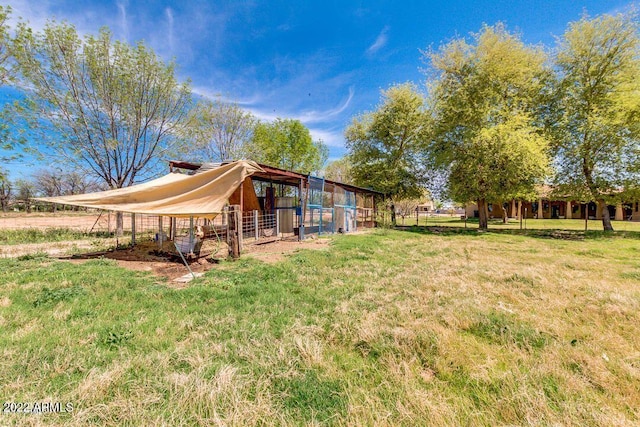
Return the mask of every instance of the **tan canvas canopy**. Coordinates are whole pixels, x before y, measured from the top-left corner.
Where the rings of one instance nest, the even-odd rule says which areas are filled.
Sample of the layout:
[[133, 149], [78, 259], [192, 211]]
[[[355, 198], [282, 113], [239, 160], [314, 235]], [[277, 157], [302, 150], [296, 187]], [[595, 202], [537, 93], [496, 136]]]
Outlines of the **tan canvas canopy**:
[[265, 172], [253, 161], [238, 161], [191, 175], [172, 173], [148, 182], [120, 189], [76, 195], [56, 197], [39, 198], [35, 200], [54, 203], [116, 211], [177, 217], [214, 217], [221, 212], [230, 197], [243, 181], [247, 177], [256, 172]]

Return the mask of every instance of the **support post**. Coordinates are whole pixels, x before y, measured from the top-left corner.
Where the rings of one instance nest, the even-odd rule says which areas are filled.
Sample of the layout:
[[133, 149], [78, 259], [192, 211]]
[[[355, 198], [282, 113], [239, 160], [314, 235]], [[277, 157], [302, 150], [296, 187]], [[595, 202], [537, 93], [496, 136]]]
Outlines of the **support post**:
[[276, 228], [275, 232], [277, 238], [278, 237], [280, 236], [280, 223], [279, 214], [277, 209], [274, 209], [275, 214], [275, 222]]
[[131, 213], [131, 224], [132, 230], [131, 245], [134, 246], [135, 246], [136, 242], [136, 217], [135, 213]]
[[190, 216], [189, 229], [189, 247], [190, 251], [189, 254], [193, 256], [194, 238], [194, 233], [193, 226], [194, 228], [193, 216]]
[[170, 220], [169, 240], [174, 241], [176, 236], [177, 222], [177, 218], [175, 217], [171, 217]]
[[567, 201], [566, 203], [565, 216], [566, 219], [572, 219], [572, 203], [571, 201]]
[[589, 205], [587, 201], [584, 205], [585, 217], [585, 224], [584, 228], [585, 232], [588, 231], [588, 224], [589, 214], [588, 209]]
[[524, 229], [523, 228], [523, 219], [522, 206], [522, 202], [518, 200], [518, 204], [517, 209], [518, 209], [517, 214], [518, 217], [520, 222], [520, 230]]
[[228, 236], [229, 254], [231, 258], [236, 259], [240, 257], [240, 240], [239, 236], [242, 234], [241, 219], [240, 215], [241, 213], [239, 205], [233, 205], [229, 211], [228, 220]]
[[[300, 213], [301, 213], [299, 221], [298, 240], [300, 241], [304, 240], [304, 225], [306, 210], [306, 201], [303, 197], [303, 179], [300, 179], [299, 188], [299, 201]], [[308, 190], [307, 193], [308, 195]]]
[[256, 241], [259, 240], [259, 221], [258, 210], [254, 210], [253, 213], [254, 232]]
[[[240, 185], [240, 209], [241, 215], [240, 213], [240, 218], [242, 221], [242, 212], [244, 212], [244, 202], [243, 198], [244, 188], [244, 180], [243, 180]], [[242, 227], [239, 228], [242, 229]]]
[[163, 233], [163, 218], [162, 216], [158, 216], [158, 227], [157, 242], [159, 250], [161, 250], [163, 245], [163, 238], [164, 240]]
[[240, 207], [237, 212], [237, 221], [238, 235], [238, 239], [239, 253], [243, 252], [244, 228], [244, 213], [243, 211]]

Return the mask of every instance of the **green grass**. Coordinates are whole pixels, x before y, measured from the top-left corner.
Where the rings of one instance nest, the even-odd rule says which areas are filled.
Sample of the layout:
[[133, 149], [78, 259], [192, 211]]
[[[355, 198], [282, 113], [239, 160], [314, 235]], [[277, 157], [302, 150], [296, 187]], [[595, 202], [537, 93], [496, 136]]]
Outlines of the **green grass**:
[[21, 402], [48, 401], [74, 404], [73, 413], [38, 415], [0, 414], [0, 424], [34, 425], [374, 425], [640, 425], [640, 241], [633, 232], [572, 234], [576, 239], [552, 232], [479, 232], [452, 228], [449, 232], [418, 229], [413, 232], [387, 231], [333, 238], [329, 250], [301, 251], [273, 265], [245, 257], [236, 262], [224, 262], [184, 289], [177, 289], [149, 274], [125, 270], [109, 259], [96, 259], [80, 265], [36, 255], [0, 261], [0, 394], [4, 401]]
[[[582, 219], [527, 219], [522, 222], [523, 229], [534, 230], [567, 230], [584, 231], [586, 222]], [[419, 220], [419, 226], [442, 226], [465, 227], [465, 221], [460, 219], [459, 215], [454, 216], [441, 216], [431, 217], [421, 216]], [[520, 221], [510, 217], [507, 224], [503, 223], [502, 219], [493, 219], [489, 220], [489, 229], [520, 229]], [[612, 221], [612, 225], [616, 231], [635, 231], [640, 232], [640, 222], [622, 221]], [[587, 225], [589, 231], [602, 231], [602, 220], [588, 220]], [[478, 228], [478, 218], [469, 218], [466, 222], [467, 228]], [[404, 225], [409, 226], [416, 225], [416, 217], [405, 218]], [[403, 222], [401, 217], [397, 217], [397, 224], [402, 226]]]

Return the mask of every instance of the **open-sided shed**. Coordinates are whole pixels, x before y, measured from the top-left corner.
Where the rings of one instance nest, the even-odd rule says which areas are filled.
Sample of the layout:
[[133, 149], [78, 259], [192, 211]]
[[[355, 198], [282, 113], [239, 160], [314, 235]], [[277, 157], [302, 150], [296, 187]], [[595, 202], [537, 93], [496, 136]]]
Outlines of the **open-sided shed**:
[[177, 248], [181, 233], [187, 233], [184, 253], [193, 253], [198, 237], [214, 236], [231, 241], [233, 236], [239, 241], [238, 245], [291, 235], [301, 240], [312, 233], [352, 232], [361, 227], [374, 227], [376, 198], [382, 194], [371, 190], [253, 162], [242, 160], [233, 162], [213, 163], [169, 162], [170, 173], [155, 180], [125, 188], [70, 196], [40, 198], [41, 201], [131, 214], [132, 239], [135, 243], [136, 227], [142, 221], [147, 225], [157, 224], [155, 236], [160, 245], [166, 239], [173, 240]]
[[[375, 227], [376, 199], [384, 195], [373, 190], [267, 165], [258, 163], [259, 169], [246, 178], [229, 198], [229, 205], [239, 205], [245, 219], [242, 224], [248, 223], [247, 216], [277, 215], [281, 233], [293, 233], [303, 239], [306, 234], [320, 233], [351, 232], [361, 227]], [[170, 161], [170, 171], [182, 170], [197, 174], [204, 170], [220, 167], [227, 163], [212, 164], [177, 161]]]

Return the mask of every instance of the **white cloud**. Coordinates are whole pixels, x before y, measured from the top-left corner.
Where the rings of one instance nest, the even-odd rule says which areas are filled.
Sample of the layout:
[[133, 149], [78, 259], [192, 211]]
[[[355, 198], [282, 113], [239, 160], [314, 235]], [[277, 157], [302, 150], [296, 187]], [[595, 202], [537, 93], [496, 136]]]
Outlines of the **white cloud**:
[[122, 39], [129, 42], [129, 31], [127, 19], [127, 4], [118, 0], [117, 5], [119, 16], [119, 20], [120, 28], [122, 32]]
[[[253, 103], [246, 102], [244, 105], [254, 105], [248, 109], [253, 115], [262, 120], [272, 121], [278, 118], [290, 118], [298, 120], [307, 126], [310, 124], [324, 123], [328, 122], [345, 111], [350, 105], [355, 93], [354, 88], [350, 86], [346, 100], [339, 105], [333, 108], [321, 111], [304, 111], [296, 112], [284, 110], [279, 110], [267, 107], [267, 108], [257, 106]], [[254, 100], [260, 99], [258, 94]], [[241, 102], [234, 101], [239, 104]]]
[[636, 2], [631, 2], [624, 5], [617, 7], [611, 9], [605, 12], [605, 14], [612, 15], [616, 15], [621, 13], [625, 13], [632, 12], [634, 9], [637, 10], [636, 6]]
[[340, 114], [346, 110], [350, 104], [353, 98], [355, 92], [353, 87], [349, 87], [349, 94], [346, 100], [340, 105], [332, 109], [327, 110], [318, 112], [316, 111], [309, 111], [303, 112], [298, 115], [298, 119], [304, 123], [310, 123], [323, 122], [327, 120]]
[[196, 95], [213, 101], [219, 99], [224, 102], [233, 103], [237, 104], [241, 106], [252, 106], [258, 104], [262, 101], [263, 97], [258, 93], [254, 93], [252, 97], [246, 98], [239, 98], [224, 94], [220, 91], [213, 90], [207, 87], [199, 86], [192, 86], [192, 93]]
[[80, 36], [98, 33], [99, 29], [104, 26], [114, 29], [120, 28], [123, 33], [128, 33], [126, 4], [117, 2], [117, 12], [109, 8], [98, 7], [89, 9], [77, 7], [70, 11], [61, 11], [59, 3], [46, 0], [11, 0], [11, 6], [13, 11], [10, 22], [13, 27], [20, 21], [26, 22], [31, 29], [37, 32], [44, 29], [48, 21], [66, 22], [74, 26]]
[[167, 19], [168, 28], [167, 33], [168, 43], [170, 51], [171, 52], [175, 51], [174, 50], [174, 17], [172, 9], [169, 7], [165, 8], [165, 12]]
[[12, 1], [11, 7], [13, 11], [10, 20], [12, 25], [15, 25], [20, 19], [28, 21], [31, 28], [37, 31], [44, 29], [47, 20], [51, 18], [51, 15], [49, 11], [50, 7], [49, 3], [47, 1], [43, 1], [37, 4], [37, 5], [27, 0], [18, 0], [16, 1]]
[[388, 36], [389, 26], [385, 26], [379, 34], [376, 39], [374, 43], [370, 46], [368, 48], [366, 52], [369, 55], [373, 55], [376, 53], [386, 45], [388, 41]]
[[314, 128], [309, 128], [310, 134], [314, 140], [322, 140], [328, 147], [345, 148], [345, 142], [343, 132], [340, 130], [326, 130]]

